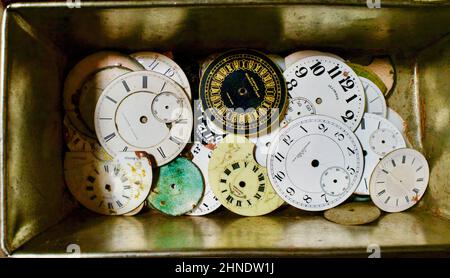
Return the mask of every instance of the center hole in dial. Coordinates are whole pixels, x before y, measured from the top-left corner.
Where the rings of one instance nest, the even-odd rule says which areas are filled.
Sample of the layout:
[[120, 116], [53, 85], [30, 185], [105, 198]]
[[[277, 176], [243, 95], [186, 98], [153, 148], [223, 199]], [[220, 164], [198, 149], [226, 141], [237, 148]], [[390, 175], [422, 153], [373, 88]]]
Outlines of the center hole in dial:
[[172, 184], [170, 185], [171, 189], [176, 189], [176, 185], [174, 184]]
[[318, 104], [321, 104], [322, 103], [322, 99], [320, 98], [316, 98], [315, 102]]
[[168, 110], [169, 108], [168, 104], [167, 106], [166, 104], [165, 109]]
[[111, 186], [108, 184], [107, 185], [106, 183], [105, 188], [108, 192], [111, 192]]
[[240, 181], [239, 184], [239, 186], [243, 188], [244, 186], [245, 188], [246, 184], [244, 181]]
[[314, 161], [313, 159], [311, 163], [312, 167], [318, 167], [319, 165], [319, 161], [316, 159], [314, 159]]
[[141, 116], [140, 118], [140, 122], [143, 124], [147, 123], [148, 122], [148, 118], [145, 116]]
[[248, 91], [247, 90], [246, 88], [239, 88], [238, 91], [239, 95], [244, 96], [242, 95], [246, 95]]
[[333, 183], [337, 183], [337, 179], [335, 179], [334, 178]]
[[385, 144], [385, 140], [380, 141], [383, 143], [381, 144]]

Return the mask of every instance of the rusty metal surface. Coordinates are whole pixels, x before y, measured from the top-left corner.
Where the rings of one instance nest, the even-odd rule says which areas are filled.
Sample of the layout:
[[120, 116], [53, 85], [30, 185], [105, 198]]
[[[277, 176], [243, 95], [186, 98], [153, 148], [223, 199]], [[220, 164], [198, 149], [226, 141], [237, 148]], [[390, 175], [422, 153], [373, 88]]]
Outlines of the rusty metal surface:
[[[176, 2], [163, 1], [93, 2], [82, 1], [82, 9], [68, 9], [63, 2], [16, 4], [9, 7], [2, 30], [2, 88], [1, 201], [2, 246], [17, 256], [65, 254], [66, 244], [79, 243], [86, 256], [157, 255], [225, 255], [229, 254], [302, 255], [361, 252], [370, 241], [393, 250], [448, 250], [450, 244], [449, 159], [449, 121], [450, 1], [383, 1], [382, 9], [368, 9], [363, 1], [321, 1], [315, 0], [281, 1], [241, 1], [229, 0]], [[283, 55], [295, 50], [310, 48], [336, 53], [345, 58], [360, 56], [369, 58], [375, 54], [390, 54], [397, 70], [397, 83], [387, 103], [408, 122], [408, 138], [414, 147], [424, 152], [430, 163], [431, 173], [429, 188], [418, 208], [406, 213], [386, 215], [372, 225], [360, 227], [347, 227], [327, 222], [322, 216], [293, 210], [259, 218], [237, 218], [227, 212], [199, 218], [186, 217], [174, 218], [146, 214], [131, 218], [112, 218], [96, 216], [77, 211], [67, 218], [76, 206], [64, 186], [62, 167], [62, 117], [61, 92], [64, 76], [73, 64], [85, 55], [104, 48], [131, 52], [144, 49], [171, 50], [183, 57], [206, 54], [234, 47], [250, 47]], [[258, 232], [248, 234], [242, 227], [252, 228], [259, 226]]]

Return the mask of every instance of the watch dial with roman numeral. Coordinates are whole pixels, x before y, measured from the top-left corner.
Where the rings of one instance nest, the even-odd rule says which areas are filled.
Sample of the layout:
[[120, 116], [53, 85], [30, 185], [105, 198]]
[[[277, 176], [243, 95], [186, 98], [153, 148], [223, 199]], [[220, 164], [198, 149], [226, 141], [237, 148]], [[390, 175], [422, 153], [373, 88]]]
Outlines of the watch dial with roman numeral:
[[97, 104], [95, 111], [95, 125], [97, 136], [101, 144], [111, 156], [115, 156], [118, 152], [127, 151], [144, 151], [153, 156], [154, 161], [153, 166], [161, 166], [173, 160], [183, 149], [190, 139], [193, 123], [190, 102], [182, 88], [171, 79], [159, 73], [148, 71], [139, 71], [122, 75], [105, 88]]
[[345, 125], [336, 119], [322, 115], [311, 115], [296, 119], [280, 130], [269, 149], [268, 166], [269, 177], [275, 190], [283, 200], [300, 209], [312, 211], [319, 211], [328, 209], [336, 206], [343, 202], [353, 193], [360, 182], [364, 166], [363, 152], [360, 144], [355, 134]]
[[152, 169], [147, 158], [138, 156], [135, 152], [120, 153], [113, 161], [105, 161], [95, 158], [91, 153], [75, 152], [68, 152], [65, 158], [65, 179], [68, 187], [73, 196], [85, 207], [97, 213], [108, 215], [120, 215], [128, 213], [136, 209], [144, 202], [150, 191], [152, 180]]
[[172, 79], [183, 88], [190, 99], [191, 99], [191, 90], [190, 85], [188, 79], [186, 75], [179, 65], [174, 61], [168, 57], [162, 54], [154, 52], [149, 52], [145, 51], [131, 54], [130, 56], [139, 62], [146, 70], [155, 72], [160, 73]]
[[254, 145], [245, 137], [232, 134], [228, 134], [221, 143], [218, 144], [211, 157], [209, 165], [209, 181], [213, 191], [223, 206], [235, 213], [246, 216], [254, 216], [263, 215], [272, 212], [284, 203], [274, 190], [267, 175], [267, 169], [256, 162], [253, 156]]
[[363, 118], [355, 133], [359, 140], [363, 149], [364, 159], [364, 170], [362, 179], [358, 187], [355, 192], [355, 194], [364, 195], [369, 195], [369, 183], [370, 177], [374, 168], [379, 161], [387, 153], [393, 150], [406, 147], [406, 145], [402, 135], [394, 125], [386, 119], [375, 114], [365, 113]]
[[257, 51], [246, 49], [235, 49], [222, 54], [208, 65], [200, 81], [200, 97], [203, 108], [208, 117], [216, 126], [225, 131], [233, 131], [240, 134], [254, 135], [265, 130], [278, 122], [287, 107], [287, 100], [286, 85], [280, 68], [267, 56]]
[[316, 114], [326, 115], [337, 119], [347, 125], [353, 131], [356, 129], [363, 115], [365, 106], [365, 96], [364, 89], [359, 78], [353, 70], [344, 62], [335, 58], [326, 56], [312, 56], [301, 59], [291, 66], [284, 72], [289, 96], [292, 98], [297, 97], [302, 97], [308, 100], [314, 107]]
[[425, 157], [419, 152], [415, 150], [406, 148], [402, 148], [393, 151], [386, 155], [376, 166], [370, 179], [370, 185], [369, 189], [372, 200], [381, 210], [388, 212], [399, 212], [408, 209], [416, 204], [422, 197], [427, 187], [429, 179], [429, 167]]

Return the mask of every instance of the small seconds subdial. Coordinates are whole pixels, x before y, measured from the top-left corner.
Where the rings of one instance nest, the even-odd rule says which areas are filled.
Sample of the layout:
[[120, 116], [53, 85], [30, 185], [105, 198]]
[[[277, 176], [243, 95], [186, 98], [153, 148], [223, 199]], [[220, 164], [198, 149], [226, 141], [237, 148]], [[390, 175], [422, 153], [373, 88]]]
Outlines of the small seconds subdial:
[[182, 114], [183, 110], [183, 101], [174, 94], [170, 92], [162, 92], [153, 99], [152, 106], [152, 112], [155, 117], [162, 122], [167, 123], [173, 122], [180, 118]]
[[408, 209], [416, 204], [422, 197], [427, 187], [429, 179], [429, 166], [424, 156], [416, 150], [406, 148], [402, 148], [389, 153], [378, 163], [373, 172], [370, 181], [370, 195], [374, 203], [382, 210], [388, 212], [399, 212]]
[[320, 183], [322, 188], [325, 193], [331, 196], [337, 196], [348, 190], [348, 186], [350, 185], [350, 174], [344, 169], [340, 167], [331, 167], [326, 170], [322, 174]]

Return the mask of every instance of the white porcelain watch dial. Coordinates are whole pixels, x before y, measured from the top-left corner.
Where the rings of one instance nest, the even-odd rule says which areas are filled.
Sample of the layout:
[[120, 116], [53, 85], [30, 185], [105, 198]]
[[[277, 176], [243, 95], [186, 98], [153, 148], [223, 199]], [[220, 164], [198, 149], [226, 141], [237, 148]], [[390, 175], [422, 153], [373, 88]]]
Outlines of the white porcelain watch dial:
[[385, 100], [384, 95], [381, 90], [377, 87], [375, 83], [368, 79], [360, 76], [360, 79], [363, 85], [366, 96], [366, 112], [379, 115], [383, 117], [386, 117], [387, 111], [386, 101]]
[[360, 144], [356, 136], [347, 126], [333, 118], [321, 115], [311, 115], [296, 119], [280, 130], [270, 147], [268, 161], [268, 171], [270, 180], [274, 188], [281, 198], [291, 205], [304, 210], [315, 211], [325, 210], [336, 206], [345, 201], [355, 190], [361, 179], [364, 165], [363, 152]]
[[386, 119], [376, 114], [365, 113], [358, 128], [355, 132], [362, 146], [365, 160], [363, 177], [358, 187], [355, 191], [356, 194], [363, 195], [369, 195], [369, 180], [374, 168], [379, 161], [386, 153], [399, 148], [403, 148], [406, 146], [402, 135], [394, 125]]
[[178, 64], [168, 57], [162, 54], [154, 52], [149, 52], [145, 51], [131, 54], [130, 56], [137, 60], [141, 64], [143, 65], [146, 70], [157, 72], [162, 74], [170, 78], [180, 85], [185, 91], [189, 98], [191, 98], [191, 90], [189, 82], [187, 76]]
[[[126, 74], [114, 80], [103, 92], [97, 104], [95, 112], [95, 126], [98, 139], [105, 150], [112, 156], [122, 151], [144, 151], [153, 156], [155, 166], [160, 166], [169, 162], [181, 152], [190, 138], [193, 122], [190, 102], [181, 87], [171, 79], [161, 74], [149, 71], [139, 71]], [[166, 95], [177, 96], [176, 107], [181, 108], [181, 112], [177, 109], [167, 109], [167, 100], [173, 98]], [[164, 101], [153, 102], [163, 93]], [[168, 115], [161, 111], [170, 110], [172, 114]]]
[[144, 69], [141, 65], [133, 59], [120, 53], [111, 51], [101, 51], [88, 56], [75, 65], [68, 74], [64, 84], [64, 91], [63, 95], [64, 107], [70, 120], [76, 129], [84, 135], [95, 139], [95, 132], [91, 131], [81, 117], [79, 104], [81, 91], [84, 83], [92, 75], [105, 68], [114, 67], [122, 67], [134, 71]]
[[192, 162], [199, 168], [203, 176], [204, 180], [205, 187], [204, 194], [198, 205], [190, 212], [186, 214], [188, 215], [197, 216], [209, 214], [219, 208], [221, 204], [218, 199], [214, 194], [208, 181], [208, 166], [209, 160], [211, 156], [212, 150], [207, 147], [200, 142], [194, 142], [194, 143], [190, 150], [193, 156]]
[[406, 148], [402, 148], [391, 152], [382, 159], [376, 166], [370, 180], [370, 195], [373, 202], [382, 210], [388, 212], [398, 212], [403, 211], [415, 205], [422, 197], [427, 187], [429, 179], [429, 166], [424, 156], [415, 150]]
[[365, 96], [364, 89], [359, 78], [353, 70], [346, 64], [338, 59], [326, 56], [311, 56], [300, 60], [295, 63], [284, 72], [289, 95], [291, 98], [302, 97], [308, 100], [314, 107], [317, 114], [326, 115], [337, 119], [347, 125], [351, 130], [355, 130], [359, 124], [364, 112], [365, 102]]
[[72, 194], [82, 205], [91, 210], [98, 213], [108, 215], [120, 215], [128, 213], [139, 207], [145, 200], [150, 191], [152, 180], [152, 170], [149, 161], [146, 157], [142, 157], [134, 153], [121, 153], [112, 161], [102, 161], [86, 155], [84, 161], [80, 159], [80, 153], [73, 155], [66, 155], [65, 160], [65, 177], [67, 185]]

